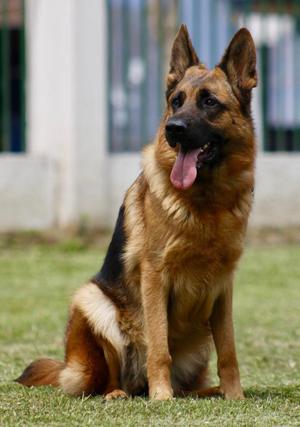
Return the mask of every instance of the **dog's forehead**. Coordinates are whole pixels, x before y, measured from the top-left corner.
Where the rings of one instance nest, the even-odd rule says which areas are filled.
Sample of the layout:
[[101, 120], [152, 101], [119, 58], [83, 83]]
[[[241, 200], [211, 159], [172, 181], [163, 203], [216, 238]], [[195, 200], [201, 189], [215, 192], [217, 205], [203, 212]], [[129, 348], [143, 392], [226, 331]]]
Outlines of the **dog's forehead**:
[[206, 89], [219, 96], [226, 98], [232, 96], [232, 90], [230, 85], [225, 75], [222, 70], [217, 67], [211, 70], [205, 69], [198, 66], [193, 66], [188, 69], [185, 74], [184, 77], [180, 83], [180, 89], [184, 91], [188, 94], [192, 95], [202, 89]]

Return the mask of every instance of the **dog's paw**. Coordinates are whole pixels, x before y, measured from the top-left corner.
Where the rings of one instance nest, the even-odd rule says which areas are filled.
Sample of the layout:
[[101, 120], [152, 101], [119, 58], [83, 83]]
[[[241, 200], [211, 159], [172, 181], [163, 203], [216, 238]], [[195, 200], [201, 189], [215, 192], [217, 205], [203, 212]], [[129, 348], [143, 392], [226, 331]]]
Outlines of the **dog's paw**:
[[226, 400], [244, 400], [245, 398], [243, 391], [241, 388], [233, 388], [235, 389], [227, 390], [223, 393]]
[[169, 400], [173, 398], [173, 390], [171, 389], [172, 388], [159, 386], [151, 389], [149, 394], [151, 400], [157, 400], [161, 401], [165, 400]]
[[120, 389], [116, 389], [111, 392], [105, 395], [104, 398], [107, 401], [109, 401], [117, 399], [127, 399], [128, 397], [128, 396], [125, 391], [124, 391]]

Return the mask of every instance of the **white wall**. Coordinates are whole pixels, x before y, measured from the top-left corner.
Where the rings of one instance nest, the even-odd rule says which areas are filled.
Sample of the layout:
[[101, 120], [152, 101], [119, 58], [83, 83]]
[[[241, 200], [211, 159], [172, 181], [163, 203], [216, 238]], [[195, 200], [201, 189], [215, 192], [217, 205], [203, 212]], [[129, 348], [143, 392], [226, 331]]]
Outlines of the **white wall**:
[[278, 153], [266, 154], [260, 153], [257, 160], [256, 173], [256, 180], [254, 204], [250, 225], [255, 226], [267, 226], [278, 227], [285, 226], [300, 225], [300, 154], [284, 154]]
[[55, 225], [54, 207], [56, 203], [55, 198], [56, 172], [54, 164], [49, 159], [40, 157], [29, 157], [25, 155], [0, 155], [0, 230], [42, 230], [50, 228]]
[[126, 191], [140, 173], [140, 153], [126, 153], [122, 154], [114, 154], [109, 157], [109, 166], [107, 178], [107, 183], [109, 187], [109, 190], [107, 194], [107, 201], [110, 213], [108, 224], [110, 226], [114, 225], [120, 205], [121, 205]]

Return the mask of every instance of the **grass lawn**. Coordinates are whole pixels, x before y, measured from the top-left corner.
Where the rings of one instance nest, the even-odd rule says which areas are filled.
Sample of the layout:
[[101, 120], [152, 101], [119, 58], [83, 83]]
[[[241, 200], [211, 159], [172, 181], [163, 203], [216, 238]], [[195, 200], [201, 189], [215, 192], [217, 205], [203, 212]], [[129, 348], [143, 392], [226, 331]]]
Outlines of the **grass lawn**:
[[[36, 245], [28, 248], [13, 247], [0, 253], [0, 417], [0, 426], [34, 425], [81, 426], [139, 426], [143, 425], [160, 426], [207, 426], [300, 426], [300, 247], [292, 246], [265, 248], [249, 248], [242, 259], [235, 286], [235, 312], [236, 335], [242, 382], [247, 397], [245, 401], [233, 402], [215, 398], [205, 400], [189, 399], [175, 399], [169, 402], [151, 402], [147, 399], [141, 398], [106, 403], [100, 398], [70, 398], [58, 390], [49, 387], [30, 389], [22, 387], [12, 382], [29, 362], [38, 357], [46, 355], [55, 358], [63, 358], [63, 336], [69, 298], [73, 291], [95, 272], [104, 253], [92, 248], [85, 249], [72, 245]], [[215, 357], [212, 362], [212, 375], [215, 382]]]

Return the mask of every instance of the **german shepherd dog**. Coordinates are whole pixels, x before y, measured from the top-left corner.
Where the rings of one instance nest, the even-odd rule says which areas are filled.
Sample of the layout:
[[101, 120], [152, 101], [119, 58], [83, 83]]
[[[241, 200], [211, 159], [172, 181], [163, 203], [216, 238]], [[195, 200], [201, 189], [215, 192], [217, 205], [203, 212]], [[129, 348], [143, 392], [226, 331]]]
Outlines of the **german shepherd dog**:
[[[66, 335], [64, 362], [47, 359], [40, 359], [30, 364], [16, 381], [27, 386], [51, 385], [58, 386], [71, 395], [88, 395], [103, 394], [107, 399], [148, 394], [151, 399], [163, 400], [186, 395], [202, 396], [221, 395], [228, 399], [243, 399], [235, 347], [232, 314], [233, 275], [242, 251], [248, 216], [251, 208], [254, 179], [255, 145], [253, 125], [250, 109], [251, 91], [257, 84], [255, 47], [248, 29], [242, 29], [236, 33], [219, 64], [211, 71], [199, 60], [190, 40], [186, 26], [182, 25], [173, 43], [166, 91], [167, 107], [154, 142], [143, 150], [142, 173], [127, 191], [102, 268], [89, 282], [78, 290], [72, 301]], [[217, 351], [220, 386], [210, 387], [208, 383], [208, 362], [213, 342]]]

